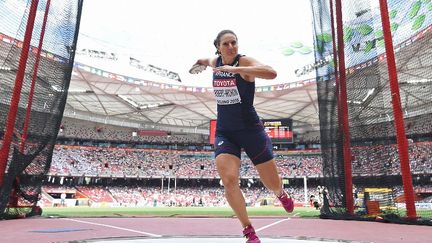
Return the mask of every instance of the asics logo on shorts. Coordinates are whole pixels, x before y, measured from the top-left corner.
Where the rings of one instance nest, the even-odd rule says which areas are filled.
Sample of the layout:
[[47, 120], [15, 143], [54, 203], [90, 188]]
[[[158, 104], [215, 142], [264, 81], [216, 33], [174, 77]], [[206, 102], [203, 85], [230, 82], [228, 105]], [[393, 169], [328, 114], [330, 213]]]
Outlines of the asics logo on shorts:
[[225, 141], [220, 141], [218, 144], [218, 146], [221, 146], [224, 142]]

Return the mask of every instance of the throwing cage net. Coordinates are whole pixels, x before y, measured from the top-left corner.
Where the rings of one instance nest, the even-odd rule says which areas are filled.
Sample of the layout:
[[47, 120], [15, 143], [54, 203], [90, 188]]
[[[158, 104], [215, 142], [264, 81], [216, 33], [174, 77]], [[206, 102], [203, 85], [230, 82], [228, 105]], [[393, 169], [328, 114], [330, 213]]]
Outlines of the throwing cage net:
[[322, 218], [361, 219], [424, 224], [432, 224], [432, 158], [432, 95], [432, 1], [428, 0], [330, 0], [324, 1], [312, 0], [315, 33], [317, 88], [319, 104], [325, 199], [321, 214]]
[[82, 0], [59, 1], [41, 0], [0, 1], [0, 121], [1, 139], [0, 162], [0, 218], [13, 218], [29, 216], [42, 213], [37, 204], [41, 191], [41, 185], [50, 166], [54, 146], [65, 106], [69, 84], [71, 76], [82, 4]]

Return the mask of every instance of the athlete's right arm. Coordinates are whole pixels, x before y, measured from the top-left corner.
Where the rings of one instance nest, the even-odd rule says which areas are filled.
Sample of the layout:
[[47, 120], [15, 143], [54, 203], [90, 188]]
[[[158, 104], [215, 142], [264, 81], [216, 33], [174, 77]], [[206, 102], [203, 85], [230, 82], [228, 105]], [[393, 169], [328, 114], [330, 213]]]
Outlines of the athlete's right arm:
[[196, 63], [197, 64], [203, 65], [211, 67], [215, 67], [216, 65], [216, 58], [201, 58], [203, 59], [198, 59]]

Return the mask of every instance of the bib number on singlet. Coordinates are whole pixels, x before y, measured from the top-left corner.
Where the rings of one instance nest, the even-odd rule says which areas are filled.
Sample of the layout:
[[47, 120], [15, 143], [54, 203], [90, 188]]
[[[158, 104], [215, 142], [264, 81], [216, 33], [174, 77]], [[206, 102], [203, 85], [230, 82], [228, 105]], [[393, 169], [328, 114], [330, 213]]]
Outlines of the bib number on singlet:
[[235, 78], [233, 79], [218, 79], [213, 81], [214, 95], [215, 93], [216, 100], [218, 105], [227, 105], [239, 103], [241, 102], [241, 98], [236, 84], [236, 80]]

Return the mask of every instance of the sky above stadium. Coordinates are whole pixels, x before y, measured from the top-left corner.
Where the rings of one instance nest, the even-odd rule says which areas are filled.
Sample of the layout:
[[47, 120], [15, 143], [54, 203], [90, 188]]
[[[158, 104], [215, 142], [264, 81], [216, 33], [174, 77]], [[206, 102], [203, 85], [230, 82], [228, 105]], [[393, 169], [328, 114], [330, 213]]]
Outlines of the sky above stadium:
[[[216, 1], [196, 0], [91, 0], [84, 2], [77, 50], [85, 48], [116, 53], [123, 57], [126, 62], [130, 56], [143, 62], [176, 72], [180, 75], [183, 85], [188, 85], [205, 87], [211, 85], [211, 70], [193, 76], [187, 72], [197, 58], [214, 56], [215, 49], [213, 45], [213, 41], [220, 30], [229, 29], [235, 31], [239, 39], [239, 53], [254, 57], [265, 64], [273, 66], [278, 72], [278, 78], [272, 81], [257, 80], [258, 86], [304, 80], [313, 75], [295, 76], [295, 70], [313, 62], [314, 58], [313, 51], [312, 20], [309, 0], [294, 1], [280, 0], [220, 0]], [[120, 66], [107, 71], [128, 75]]]

